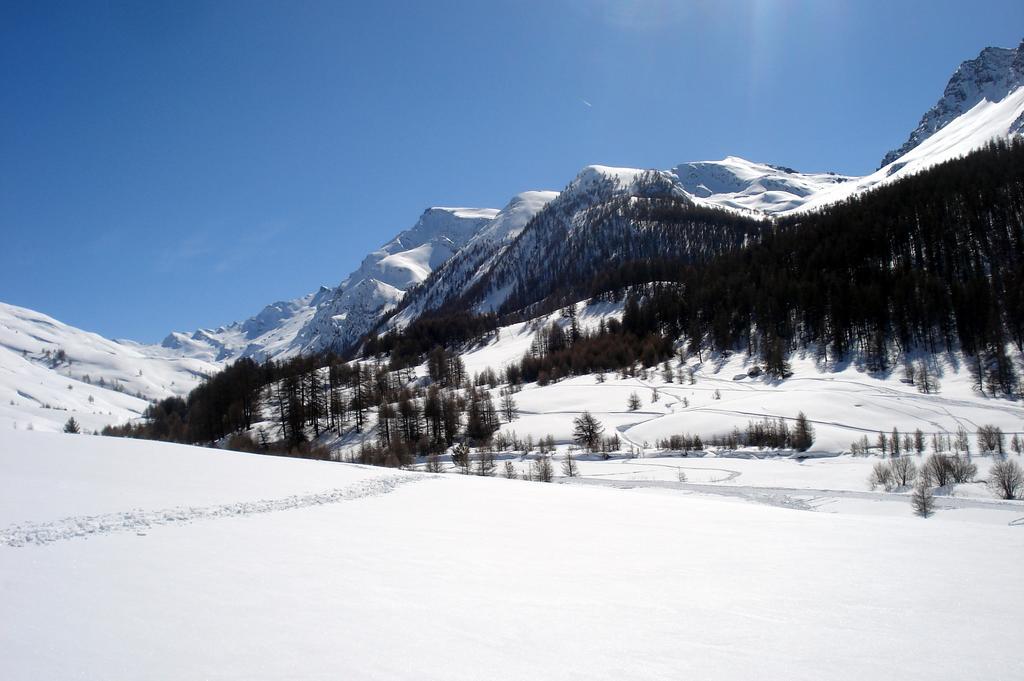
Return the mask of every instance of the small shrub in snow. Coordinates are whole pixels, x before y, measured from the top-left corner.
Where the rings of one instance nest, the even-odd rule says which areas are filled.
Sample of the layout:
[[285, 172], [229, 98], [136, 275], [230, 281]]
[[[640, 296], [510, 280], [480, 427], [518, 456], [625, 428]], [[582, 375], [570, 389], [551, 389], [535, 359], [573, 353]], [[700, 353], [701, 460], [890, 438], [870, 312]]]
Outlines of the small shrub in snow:
[[874, 464], [869, 480], [870, 485], [873, 490], [880, 487], [887, 491], [893, 489], [893, 473], [888, 463], [884, 461], [879, 461]]
[[259, 452], [259, 447], [252, 437], [246, 433], [234, 433], [228, 439], [226, 445], [226, 449], [234, 451], [245, 452]]
[[519, 478], [514, 466], [511, 461], [505, 461], [504, 466], [504, 477], [511, 480]]
[[438, 473], [442, 472], [442, 466], [440, 456], [436, 453], [430, 453], [426, 458], [426, 471], [432, 473]]
[[906, 487], [913, 484], [918, 475], [917, 465], [910, 458], [902, 456], [886, 461], [879, 461], [874, 464], [869, 480], [872, 490], [880, 487], [888, 491], [898, 487]]

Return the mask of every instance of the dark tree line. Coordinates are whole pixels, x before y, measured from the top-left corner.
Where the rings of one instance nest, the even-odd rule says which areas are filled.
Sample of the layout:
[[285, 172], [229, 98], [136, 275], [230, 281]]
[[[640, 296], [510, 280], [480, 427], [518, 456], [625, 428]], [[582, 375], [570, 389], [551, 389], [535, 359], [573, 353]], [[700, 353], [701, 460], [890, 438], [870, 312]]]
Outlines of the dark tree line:
[[704, 264], [682, 266], [676, 279], [681, 288], [661, 288], [643, 303], [665, 334], [686, 336], [692, 345], [721, 350], [742, 348], [777, 361], [789, 350], [814, 344], [826, 359], [863, 355], [874, 370], [890, 369], [889, 349], [923, 348], [933, 352], [961, 349], [975, 360], [977, 381], [993, 392], [1008, 394], [1020, 389], [1012, 364], [1004, 349], [1007, 342], [1024, 351], [1024, 145], [1002, 143], [839, 205], [815, 213], [783, 220], [757, 243]]
[[[994, 143], [986, 149], [817, 212], [782, 219], [770, 225], [720, 211], [700, 209], [652, 190], [646, 200], [619, 204], [614, 197], [590, 210], [585, 235], [566, 240], [574, 210], [556, 205], [537, 215], [550, 234], [542, 241], [549, 258], [511, 297], [501, 318], [486, 317], [487, 332], [496, 324], [527, 319], [584, 297], [621, 299], [625, 291], [640, 292], [627, 298], [627, 317], [622, 328], [612, 327], [526, 358], [521, 365], [523, 380], [615, 369], [638, 361], [648, 365], [667, 354], [664, 340], [684, 338], [695, 352], [741, 350], [761, 358], [769, 375], [788, 376], [787, 355], [795, 349], [815, 347], [823, 361], [860, 357], [872, 371], [891, 370], [893, 354], [916, 348], [937, 352], [961, 349], [968, 355], [977, 386], [994, 394], [1012, 394], [1021, 388], [1005, 346], [1009, 343], [1024, 351], [1024, 149], [1020, 144]], [[432, 342], [445, 343], [442, 333], [422, 337], [415, 325], [391, 336], [389, 348], [411, 348], [398, 364], [410, 364]], [[496, 286], [513, 280], [500, 266], [491, 277]], [[462, 314], [457, 329], [472, 329], [471, 316]], [[695, 233], [710, 243], [696, 248]], [[447, 317], [435, 321], [444, 329]]]

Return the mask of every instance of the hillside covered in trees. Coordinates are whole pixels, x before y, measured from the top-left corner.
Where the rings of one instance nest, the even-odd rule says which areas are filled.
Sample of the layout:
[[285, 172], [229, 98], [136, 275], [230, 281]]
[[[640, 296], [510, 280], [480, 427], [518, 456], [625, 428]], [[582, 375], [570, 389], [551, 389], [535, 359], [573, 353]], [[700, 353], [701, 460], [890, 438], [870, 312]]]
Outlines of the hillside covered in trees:
[[[372, 422], [376, 450], [366, 449], [369, 459], [399, 463], [416, 454], [437, 453], [461, 440], [488, 441], [506, 413], [515, 410], [513, 393], [521, 383], [558, 381], [566, 376], [659, 367], [678, 354], [745, 352], [778, 380], [788, 376], [791, 352], [812, 350], [824, 366], [857, 360], [871, 372], [886, 372], [910, 352], [964, 354], [979, 389], [1001, 397], [1019, 394], [1021, 385], [1011, 354], [1024, 346], [1024, 144], [997, 143], [968, 156], [826, 209], [762, 223], [734, 213], [692, 206], [663, 197], [606, 206], [595, 218], [599, 225], [614, 224], [616, 251], [630, 255], [616, 265], [610, 251], [600, 251], [612, 265], [579, 267], [571, 252], [557, 254], [532, 297], [521, 291], [509, 297], [500, 314], [477, 316], [444, 308], [425, 315], [403, 329], [366, 337], [359, 350], [346, 356], [312, 355], [281, 362], [240, 360], [198, 387], [186, 400], [171, 398], [151, 407], [142, 423], [107, 429], [109, 433], [197, 443], [212, 442], [252, 428], [257, 421], [276, 421], [274, 432], [261, 432], [251, 446], [311, 455], [307, 442], [326, 431], [362, 433]], [[500, 326], [561, 309], [564, 322], [544, 327], [518, 362], [469, 375], [459, 353], [495, 334]], [[623, 314], [584, 329], [576, 322], [574, 301], [585, 298], [621, 302]], [[693, 240], [704, 232], [716, 235], [706, 247], [695, 247]], [[501, 405], [484, 389], [502, 387]], [[412, 368], [425, 362], [427, 376], [414, 377]]]

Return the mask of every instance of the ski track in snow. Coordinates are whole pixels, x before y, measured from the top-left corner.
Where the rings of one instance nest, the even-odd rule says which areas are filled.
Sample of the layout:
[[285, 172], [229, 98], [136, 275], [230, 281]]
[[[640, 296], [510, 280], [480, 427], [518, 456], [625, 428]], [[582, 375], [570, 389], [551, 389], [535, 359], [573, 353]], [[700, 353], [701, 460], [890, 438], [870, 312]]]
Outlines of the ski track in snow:
[[[885, 502], [907, 503], [909, 496], [905, 494], [846, 490], [759, 486], [726, 486], [713, 483], [696, 483], [649, 480], [606, 480], [594, 475], [558, 479], [562, 484], [574, 484], [604, 486], [622, 489], [629, 489], [645, 487], [678, 490], [694, 493], [733, 497], [764, 504], [811, 511], [833, 499], [848, 498]], [[994, 508], [1021, 509], [1021, 504], [1015, 501], [993, 500], [951, 496], [935, 494], [935, 507], [942, 510], [971, 508], [990, 509]], [[1024, 524], [1023, 518], [1009, 524]], [[702, 468], [698, 470], [721, 470]]]
[[[939, 423], [894, 404], [903, 401], [924, 412], [930, 412], [938, 416], [947, 415], [959, 424], [966, 422], [972, 432], [979, 426], [967, 416], [955, 415], [949, 407], [980, 408], [977, 403], [936, 394], [925, 395], [907, 392], [871, 383], [823, 377], [790, 378], [791, 383], [802, 381], [840, 383], [862, 388], [863, 397], [868, 401], [875, 400], [878, 405], [885, 404], [888, 410], [925, 421], [933, 426], [934, 430], [925, 432], [926, 436], [934, 433], [951, 434]], [[752, 418], [772, 418], [795, 422], [795, 417], [778, 416], [766, 407], [761, 411], [728, 408], [729, 403], [742, 398], [725, 396], [714, 405], [700, 405], [679, 409], [683, 396], [679, 392], [708, 391], [707, 387], [668, 385], [654, 385], [638, 379], [631, 384], [644, 389], [655, 390], [665, 398], [672, 398], [664, 403], [668, 411], [637, 410], [633, 411], [607, 410], [608, 414], [625, 414], [650, 417], [615, 426], [622, 440], [644, 450], [643, 444], [632, 439], [628, 433], [632, 428], [654, 422], [665, 417], [681, 413], [711, 413]], [[835, 420], [808, 419], [812, 424], [832, 426], [850, 431], [855, 434], [874, 434], [878, 430]], [[761, 390], [756, 386], [714, 376], [704, 376], [702, 382], [722, 385], [733, 391], [748, 392]], [[608, 385], [595, 382], [568, 386], [583, 389], [620, 388], [631, 383]], [[551, 414], [580, 414], [581, 410], [551, 410], [541, 412], [521, 409], [519, 414], [528, 415]], [[1024, 418], [1024, 408], [1016, 404], [998, 405], [1000, 411]]]
[[281, 498], [246, 501], [203, 507], [184, 506], [160, 510], [135, 509], [127, 511], [91, 516], [76, 516], [50, 522], [15, 524], [0, 530], [0, 546], [21, 547], [32, 544], [38, 545], [111, 533], [134, 532], [141, 535], [144, 531], [157, 526], [189, 523], [196, 521], [240, 517], [331, 504], [387, 494], [407, 483], [438, 477], [434, 475], [401, 476], [391, 475], [363, 480], [348, 486], [311, 494], [289, 496]]

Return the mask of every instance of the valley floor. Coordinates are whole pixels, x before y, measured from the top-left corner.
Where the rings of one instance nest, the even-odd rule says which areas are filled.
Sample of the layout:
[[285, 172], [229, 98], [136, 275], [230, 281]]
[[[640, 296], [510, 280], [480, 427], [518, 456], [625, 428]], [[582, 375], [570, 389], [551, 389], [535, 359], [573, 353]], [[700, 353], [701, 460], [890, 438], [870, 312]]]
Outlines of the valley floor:
[[[808, 461], [662, 458], [582, 462], [585, 479], [562, 485], [410, 472], [223, 452], [141, 441], [9, 431], [0, 435], [0, 674], [5, 679], [100, 678], [223, 679], [337, 678], [444, 679], [682, 679], [1017, 679], [1024, 674], [1017, 646], [1023, 631], [1024, 587], [1018, 573], [1024, 550], [1024, 504], [977, 498], [960, 489], [953, 498], [985, 506], [943, 510], [927, 521], [910, 515], [909, 503], [842, 495], [828, 509], [815, 502], [820, 488], [869, 494], [860, 476], [863, 459], [844, 457]], [[749, 490], [779, 490], [806, 505], [764, 503]], [[878, 514], [842, 504], [878, 504]], [[685, 466], [689, 482], [680, 484], [676, 467]]]

